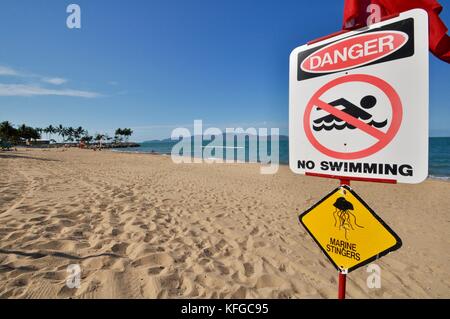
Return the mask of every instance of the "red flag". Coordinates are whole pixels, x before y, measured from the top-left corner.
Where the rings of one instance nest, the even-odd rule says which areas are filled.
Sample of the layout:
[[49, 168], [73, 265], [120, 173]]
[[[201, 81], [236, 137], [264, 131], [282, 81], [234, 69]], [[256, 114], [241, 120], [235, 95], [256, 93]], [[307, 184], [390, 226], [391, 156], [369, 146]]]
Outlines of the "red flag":
[[445, 62], [450, 63], [450, 38], [447, 34], [448, 29], [440, 18], [439, 15], [443, 8], [436, 0], [350, 0], [344, 0], [344, 18], [343, 29], [352, 29], [365, 26], [370, 13], [367, 12], [367, 6], [370, 4], [376, 4], [380, 6], [381, 12], [381, 17], [393, 15], [412, 9], [419, 8], [426, 10], [429, 17], [429, 47], [431, 52], [437, 57]]

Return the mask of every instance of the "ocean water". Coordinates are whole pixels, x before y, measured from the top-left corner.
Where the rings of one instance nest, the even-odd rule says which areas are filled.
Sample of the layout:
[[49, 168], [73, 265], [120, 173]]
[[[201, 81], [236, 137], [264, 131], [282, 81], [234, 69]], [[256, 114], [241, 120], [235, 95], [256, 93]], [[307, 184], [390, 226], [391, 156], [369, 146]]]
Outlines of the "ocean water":
[[440, 137], [438, 138], [430, 138], [429, 151], [429, 173], [430, 177], [450, 180], [450, 137]]
[[[429, 173], [430, 177], [434, 178], [450, 180], [450, 137], [435, 137], [430, 138], [429, 149]], [[122, 152], [154, 153], [165, 154], [170, 154], [174, 145], [177, 144], [177, 141], [163, 140], [165, 141], [154, 141], [142, 143], [140, 147], [115, 150]], [[235, 147], [231, 147], [234, 152], [234, 159], [247, 162], [252, 161], [260, 161], [259, 155], [257, 158], [250, 158], [248, 150], [249, 143], [246, 139], [245, 149], [240, 149]], [[280, 164], [288, 164], [289, 158], [289, 143], [287, 139], [280, 139], [279, 144], [279, 154]], [[203, 141], [203, 150], [207, 149], [210, 141]], [[194, 152], [193, 144], [191, 144], [191, 156], [198, 156]], [[223, 149], [224, 157], [227, 150], [230, 151], [230, 147]], [[210, 157], [216, 157], [219, 155], [212, 152]], [[271, 150], [269, 144], [267, 153], [270, 154]], [[244, 151], [245, 155], [244, 158], [239, 151]]]

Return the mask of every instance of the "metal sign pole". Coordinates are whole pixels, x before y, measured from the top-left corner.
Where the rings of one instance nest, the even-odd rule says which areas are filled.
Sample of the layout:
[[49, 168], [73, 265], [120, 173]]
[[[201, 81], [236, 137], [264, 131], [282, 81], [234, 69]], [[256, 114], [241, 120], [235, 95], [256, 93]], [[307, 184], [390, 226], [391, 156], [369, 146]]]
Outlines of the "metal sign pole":
[[[355, 192], [350, 186], [353, 177], [340, 177], [340, 186], [327, 195], [320, 201], [299, 216], [299, 221], [306, 229], [324, 253], [338, 270], [338, 299], [346, 299], [346, 281], [348, 273], [376, 259], [400, 248], [402, 244], [401, 239], [376, 214]], [[349, 241], [348, 234], [349, 230], [357, 235]], [[377, 241], [370, 240], [375, 236], [377, 237]], [[350, 216], [353, 216], [354, 220], [350, 222]], [[333, 212], [332, 219], [330, 219], [330, 212]], [[356, 225], [354, 229], [351, 224]]]
[[[338, 298], [339, 300], [343, 300], [345, 299], [346, 291], [346, 277], [347, 275], [345, 271], [340, 271], [338, 277]], [[346, 185], [350, 186], [350, 179], [340, 179], [340, 185]]]
[[339, 272], [338, 283], [338, 299], [341, 300], [345, 299], [346, 289], [346, 277], [347, 275], [342, 271]]

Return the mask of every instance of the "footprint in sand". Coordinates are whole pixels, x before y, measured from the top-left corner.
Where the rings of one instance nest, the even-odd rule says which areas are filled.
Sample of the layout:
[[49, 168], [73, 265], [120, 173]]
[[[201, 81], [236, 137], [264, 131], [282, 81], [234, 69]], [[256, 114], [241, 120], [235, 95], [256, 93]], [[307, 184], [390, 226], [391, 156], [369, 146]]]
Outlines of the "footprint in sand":
[[111, 251], [117, 254], [121, 255], [125, 255], [126, 253], [127, 247], [130, 245], [126, 243], [116, 243], [118, 244], [114, 244], [111, 248]]
[[132, 262], [132, 266], [136, 267], [147, 266], [168, 266], [173, 264], [174, 260], [169, 254], [165, 253], [155, 253], [143, 257], [136, 260]]
[[253, 265], [250, 263], [247, 262], [243, 264], [244, 270], [244, 274], [246, 277], [250, 277], [253, 276], [254, 272], [255, 272], [254, 269]]

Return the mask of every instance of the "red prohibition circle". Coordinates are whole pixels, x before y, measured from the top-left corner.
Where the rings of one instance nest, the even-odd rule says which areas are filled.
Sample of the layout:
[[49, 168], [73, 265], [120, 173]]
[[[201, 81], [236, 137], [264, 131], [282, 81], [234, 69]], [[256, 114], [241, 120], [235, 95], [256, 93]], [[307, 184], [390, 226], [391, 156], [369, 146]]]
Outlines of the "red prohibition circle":
[[[319, 151], [324, 154], [334, 158], [348, 160], [357, 159], [369, 156], [379, 151], [389, 144], [398, 132], [402, 121], [403, 111], [400, 98], [396, 91], [385, 81], [375, 76], [360, 74], [355, 74], [341, 77], [329, 82], [320, 88], [311, 98], [306, 107], [303, 122], [304, 129], [307, 137], [311, 144]], [[386, 133], [378, 132], [382, 137], [378, 138], [378, 142], [365, 149], [359, 151], [346, 153], [347, 152], [338, 152], [330, 149], [321, 144], [312, 133], [310, 122], [311, 111], [320, 99], [323, 94], [335, 86], [348, 82], [363, 82], [368, 83], [382, 90], [387, 96], [390, 102], [392, 109], [392, 120], [389, 128]]]

